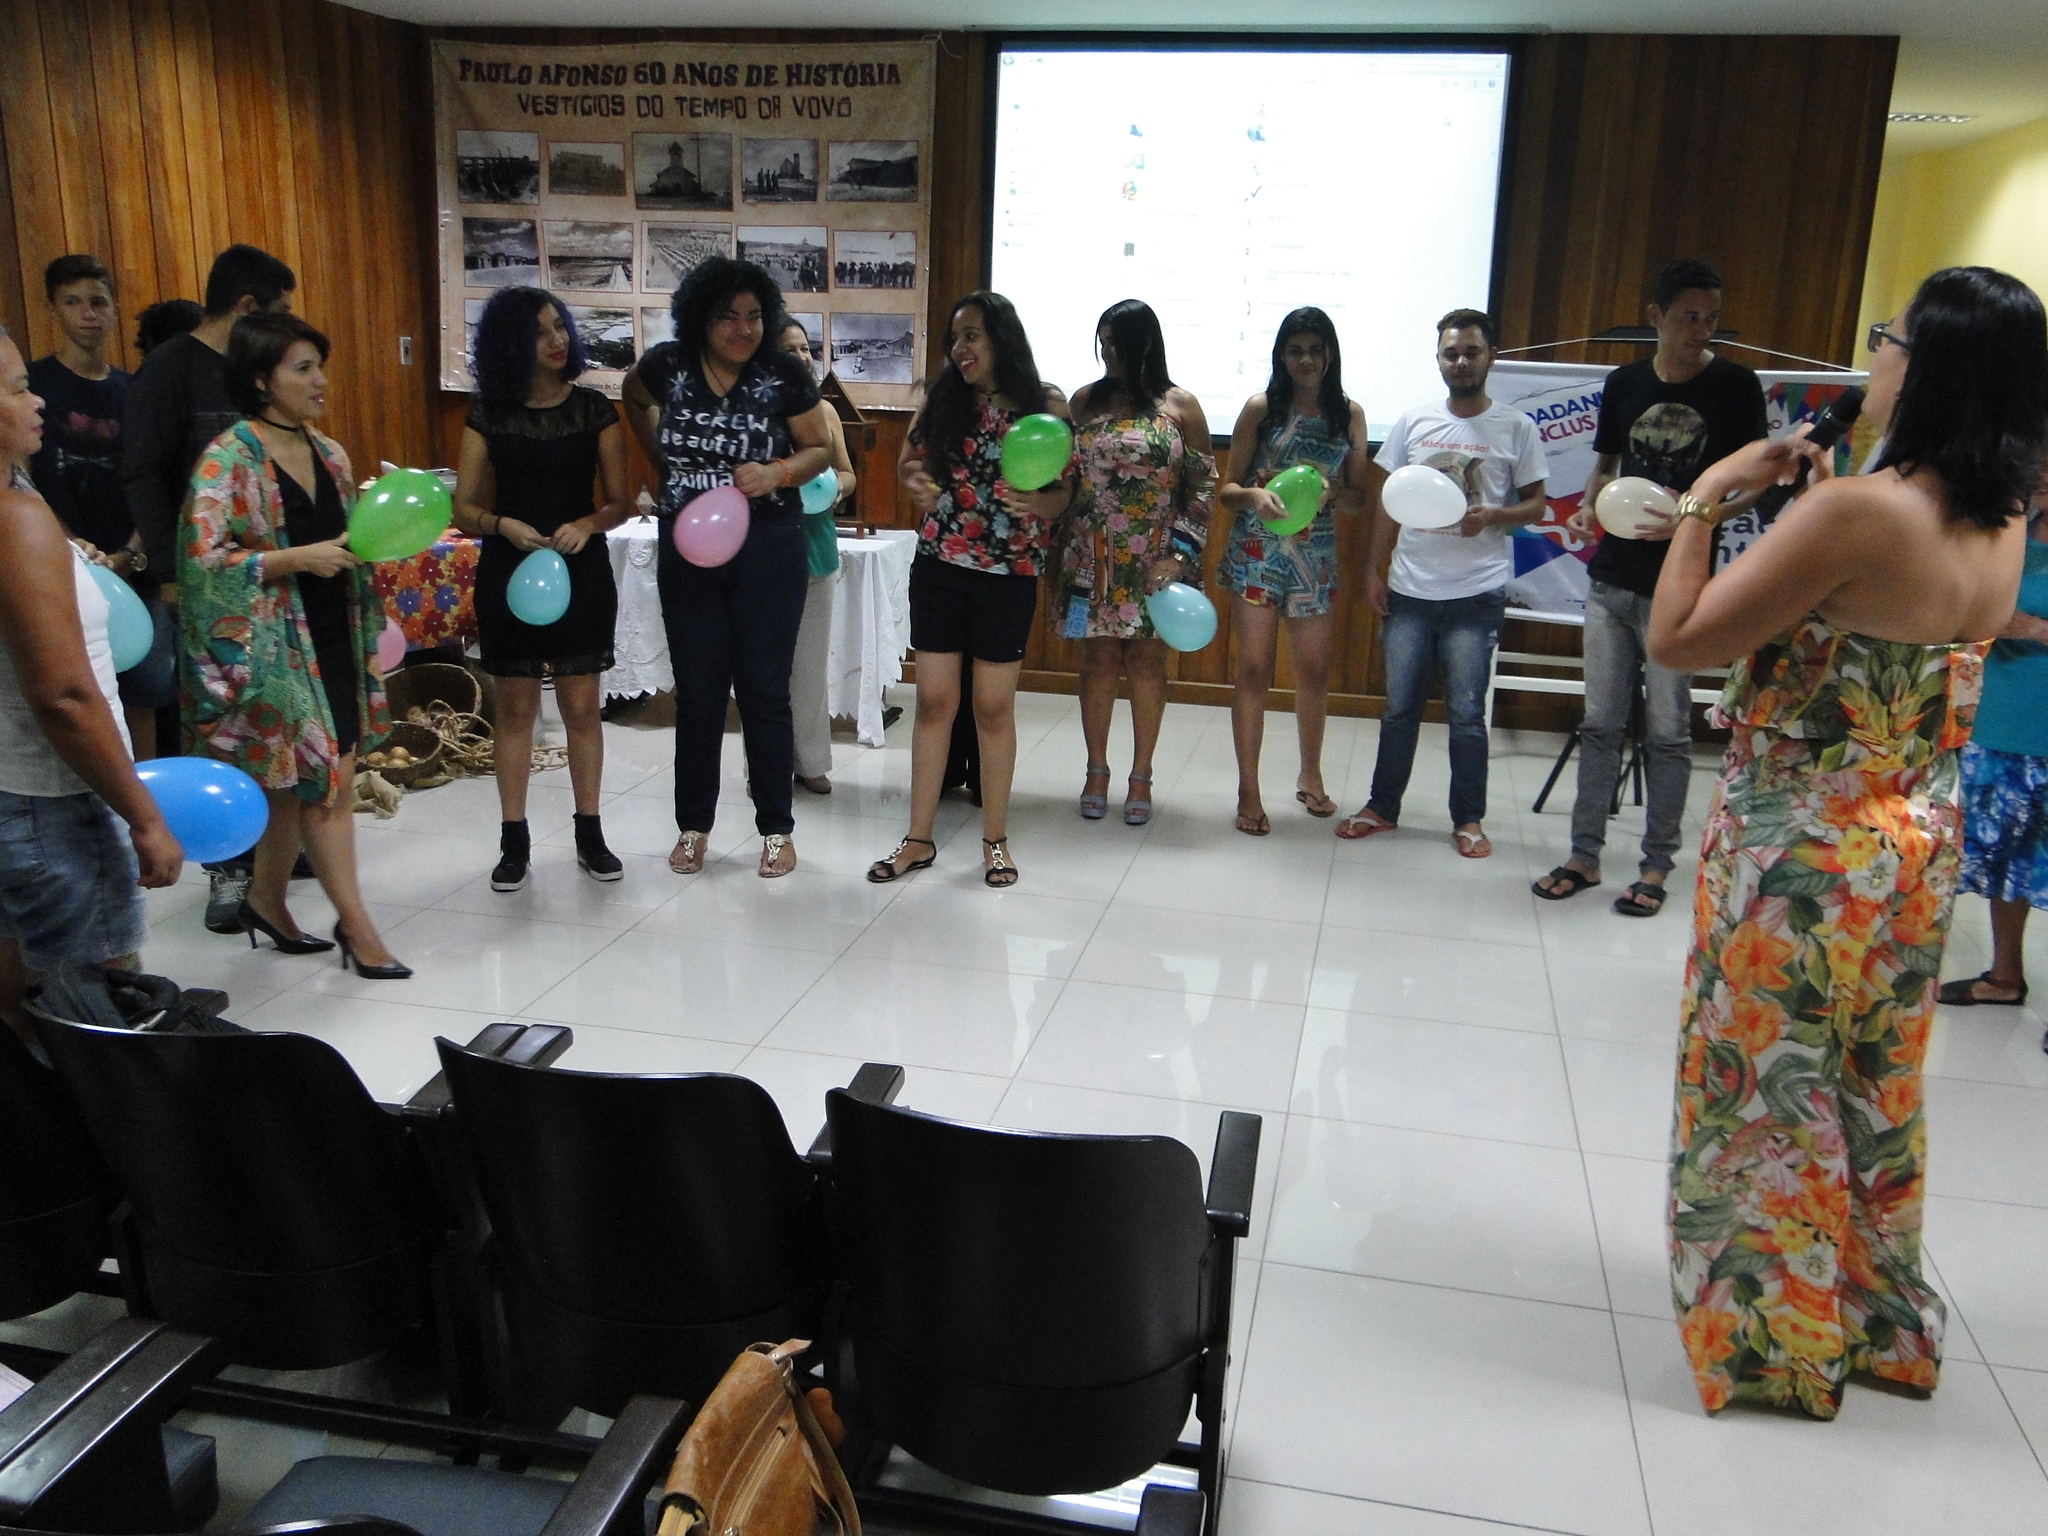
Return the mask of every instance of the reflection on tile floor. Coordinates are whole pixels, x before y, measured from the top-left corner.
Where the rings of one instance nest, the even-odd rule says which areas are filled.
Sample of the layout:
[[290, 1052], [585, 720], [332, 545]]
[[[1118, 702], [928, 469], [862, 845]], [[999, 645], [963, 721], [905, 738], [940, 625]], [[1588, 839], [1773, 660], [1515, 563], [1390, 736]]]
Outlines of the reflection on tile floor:
[[[1672, 1041], [1687, 932], [1684, 906], [1641, 923], [1613, 915], [1610, 890], [1551, 905], [1527, 887], [1566, 852], [1570, 776], [1541, 816], [1526, 809], [1558, 748], [1556, 737], [1495, 733], [1490, 862], [1459, 861], [1446, 834], [1444, 732], [1427, 726], [1401, 832], [1346, 844], [1295, 805], [1293, 730], [1275, 716], [1261, 779], [1273, 835], [1249, 840], [1230, 828], [1235, 779], [1225, 711], [1172, 706], [1158, 754], [1152, 826], [1081, 822], [1073, 809], [1085, 758], [1073, 699], [1025, 695], [1011, 833], [1023, 880], [1007, 894], [980, 886], [977, 817], [963, 801], [944, 805], [937, 866], [894, 887], [859, 878], [904, 830], [909, 721], [877, 752], [839, 741], [832, 797], [797, 796], [799, 873], [760, 882], [735, 737], [729, 740], [714, 860], [692, 880], [669, 874], [668, 736], [613, 724], [605, 814], [628, 876], [600, 887], [574, 869], [565, 775], [535, 784], [536, 880], [510, 897], [488, 891], [498, 812], [490, 784], [468, 782], [411, 798], [392, 822], [358, 821], [365, 886], [393, 949], [421, 973], [408, 984], [361, 983], [319, 959], [288, 959], [203, 933], [199, 876], [152, 898], [151, 968], [232, 991], [237, 1020], [315, 1034], [343, 1050], [379, 1098], [402, 1098], [432, 1071], [434, 1035], [465, 1038], [489, 1018], [550, 1019], [576, 1030], [565, 1066], [607, 1071], [739, 1071], [770, 1090], [800, 1148], [816, 1134], [824, 1092], [869, 1058], [906, 1065], [905, 1105], [978, 1123], [1177, 1135], [1206, 1163], [1221, 1108], [1265, 1116], [1255, 1227], [1241, 1254], [1230, 1536], [1478, 1536], [1487, 1531], [1712, 1533], [1764, 1526], [1803, 1506], [1844, 1532], [2033, 1532], [2048, 1527], [2048, 1335], [2038, 1298], [2048, 1244], [2048, 1076], [2040, 1016], [2022, 1008], [1943, 1013], [1931, 1041], [1929, 1261], [1951, 1304], [1951, 1365], [1932, 1403], [1855, 1390], [1828, 1427], [1736, 1410], [1708, 1421], [1693, 1399], [1669, 1313], [1661, 1230]], [[217, 1422], [233, 1502], [323, 1438]], [[1326, 779], [1346, 813], [1363, 800], [1377, 744], [1375, 721], [1330, 722]], [[106, 1304], [83, 1299], [8, 1332], [67, 1344], [87, 1334]], [[1981, 970], [1989, 947], [1984, 903], [1960, 905], [1949, 973]], [[1624, 886], [1642, 813], [1627, 807], [1612, 831], [1608, 883]], [[1696, 832], [1714, 766], [1698, 752], [1690, 824]], [[308, 928], [333, 919], [304, 884], [293, 895]], [[1128, 727], [1120, 715], [1111, 761], [1128, 766]]]

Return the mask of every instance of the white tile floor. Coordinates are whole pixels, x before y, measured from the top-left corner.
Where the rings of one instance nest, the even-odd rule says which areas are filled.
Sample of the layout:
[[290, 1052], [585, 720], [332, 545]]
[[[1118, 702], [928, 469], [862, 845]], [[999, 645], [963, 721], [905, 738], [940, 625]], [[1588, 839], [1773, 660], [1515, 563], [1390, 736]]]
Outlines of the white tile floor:
[[[2048, 1330], [2038, 1298], [2048, 1250], [2048, 1074], [2040, 1016], [2011, 1008], [1944, 1014], [1933, 1039], [1928, 1254], [1952, 1309], [1950, 1363], [1930, 1403], [1854, 1390], [1832, 1426], [1736, 1410], [1710, 1421], [1697, 1408], [1668, 1311], [1661, 1228], [1672, 1043], [1687, 925], [1682, 903], [1651, 922], [1615, 917], [1603, 892], [1553, 907], [1526, 890], [1565, 851], [1571, 775], [1544, 816], [1528, 812], [1559, 739], [1496, 733], [1489, 862], [1461, 862], [1449, 847], [1442, 729], [1427, 728], [1401, 832], [1346, 844], [1295, 805], [1291, 717], [1272, 717], [1265, 780], [1273, 836], [1253, 841], [1230, 830], [1234, 771], [1225, 712], [1173, 706], [1157, 760], [1157, 819], [1145, 830], [1075, 816], [1084, 756], [1072, 698], [1024, 696], [1012, 840], [1023, 881], [1006, 894], [981, 888], [977, 817], [961, 800], [942, 808], [938, 867], [889, 888], [859, 878], [904, 830], [908, 722], [879, 751], [838, 743], [833, 797], [798, 796], [798, 874], [760, 882], [736, 739], [728, 739], [725, 798], [708, 871], [685, 881], [661, 864], [672, 841], [666, 733], [610, 726], [605, 819], [627, 879], [600, 887], [574, 870], [565, 778], [535, 789], [536, 880], [516, 896], [488, 891], [497, 820], [494, 785], [470, 781], [410, 798], [395, 821], [358, 820], [365, 884], [392, 946], [420, 975], [392, 986], [203, 933], [198, 879], [155, 897], [151, 968], [230, 989], [238, 1021], [317, 1034], [343, 1050], [378, 1097], [401, 1098], [433, 1071], [433, 1036], [464, 1038], [492, 1017], [561, 1021], [576, 1029], [569, 1068], [741, 1071], [771, 1089], [801, 1147], [820, 1123], [823, 1092], [868, 1058], [906, 1066], [905, 1104], [968, 1120], [1053, 1129], [1167, 1132], [1207, 1157], [1220, 1108], [1265, 1115], [1255, 1227], [1243, 1250], [1228, 1530], [1231, 1536], [1477, 1536], [1484, 1531], [1722, 1533], [1806, 1520], [1853, 1532], [2038, 1532], [2048, 1525]], [[1363, 801], [1377, 745], [1375, 721], [1330, 721], [1327, 782], [1346, 812]], [[1948, 974], [1975, 974], [1989, 957], [1984, 904], [1963, 902]], [[317, 1452], [319, 1437], [266, 1432], [266, 1462]], [[1625, 884], [1639, 811], [1619, 822], [1610, 882]], [[1687, 837], [1697, 832], [1714, 763], [1701, 751]], [[311, 886], [294, 895], [307, 928], [332, 919]]]

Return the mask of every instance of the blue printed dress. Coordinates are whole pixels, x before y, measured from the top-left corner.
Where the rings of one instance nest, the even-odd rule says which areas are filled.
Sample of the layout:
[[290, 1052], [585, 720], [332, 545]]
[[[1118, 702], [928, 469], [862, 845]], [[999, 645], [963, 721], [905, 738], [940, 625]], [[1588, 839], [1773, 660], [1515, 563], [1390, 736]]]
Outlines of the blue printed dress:
[[[1284, 537], [1272, 533], [1251, 509], [1239, 510], [1219, 572], [1220, 584], [1256, 605], [1278, 607], [1285, 618], [1314, 617], [1329, 613], [1334, 602], [1337, 562], [1335, 525], [1330, 503], [1326, 502], [1306, 529]], [[1332, 433], [1325, 418], [1295, 414], [1279, 427], [1263, 427], [1252, 467], [1251, 485], [1262, 486], [1282, 470], [1298, 464], [1311, 464], [1335, 487], [1352, 446], [1347, 428]]]

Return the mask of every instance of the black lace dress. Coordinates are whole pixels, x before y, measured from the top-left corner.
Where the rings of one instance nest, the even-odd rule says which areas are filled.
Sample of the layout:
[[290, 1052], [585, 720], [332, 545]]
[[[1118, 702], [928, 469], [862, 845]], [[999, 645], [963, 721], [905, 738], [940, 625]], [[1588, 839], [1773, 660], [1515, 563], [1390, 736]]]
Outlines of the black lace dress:
[[[541, 409], [474, 400], [465, 423], [486, 441], [495, 479], [492, 528], [498, 517], [526, 522], [544, 537], [592, 511], [600, 435], [607, 429], [622, 429], [614, 404], [596, 390], [578, 386], [557, 406]], [[513, 616], [505, 598], [512, 574], [527, 556], [500, 535], [483, 537], [474, 597], [483, 670], [496, 676], [539, 677], [546, 671], [561, 676], [601, 673], [613, 667], [617, 598], [605, 536], [598, 533], [567, 561], [571, 580], [571, 604], [561, 620], [537, 628]]]

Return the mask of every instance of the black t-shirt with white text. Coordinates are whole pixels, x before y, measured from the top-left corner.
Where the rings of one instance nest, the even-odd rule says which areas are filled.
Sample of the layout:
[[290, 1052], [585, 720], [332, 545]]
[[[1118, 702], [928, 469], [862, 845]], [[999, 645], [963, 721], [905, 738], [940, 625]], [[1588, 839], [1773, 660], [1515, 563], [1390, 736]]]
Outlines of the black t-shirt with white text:
[[71, 534], [110, 554], [126, 544], [134, 528], [120, 480], [119, 455], [125, 401], [130, 375], [112, 367], [104, 379], [85, 379], [50, 354], [27, 366], [30, 391], [43, 399], [43, 440], [29, 467], [38, 491]]
[[[675, 341], [649, 348], [637, 364], [641, 381], [660, 408], [657, 438], [666, 467], [658, 501], [662, 515], [673, 516], [703, 491], [731, 483], [734, 467], [747, 462], [763, 463], [790, 455], [794, 447], [788, 421], [813, 409], [822, 398], [808, 366], [778, 348], [763, 346], [745, 366], [730, 392], [722, 397], [713, 392], [696, 361]], [[749, 501], [753, 516], [800, 516], [802, 501], [797, 487], [792, 486]]]
[[[1762, 385], [1754, 371], [1717, 354], [1695, 377], [1674, 385], [1658, 378], [1651, 358], [1615, 369], [1605, 380], [1594, 445], [1596, 454], [1620, 456], [1620, 476], [1646, 478], [1677, 493], [1689, 489], [1700, 471], [1749, 442], [1768, 435], [1768, 418]], [[1590, 578], [1646, 596], [1653, 596], [1669, 542], [1631, 539], [1604, 532], [1587, 570]]]

